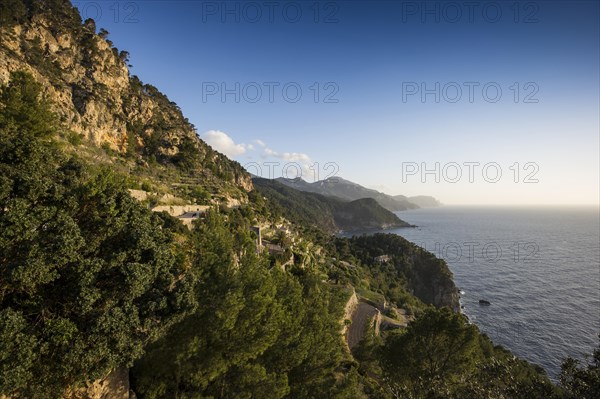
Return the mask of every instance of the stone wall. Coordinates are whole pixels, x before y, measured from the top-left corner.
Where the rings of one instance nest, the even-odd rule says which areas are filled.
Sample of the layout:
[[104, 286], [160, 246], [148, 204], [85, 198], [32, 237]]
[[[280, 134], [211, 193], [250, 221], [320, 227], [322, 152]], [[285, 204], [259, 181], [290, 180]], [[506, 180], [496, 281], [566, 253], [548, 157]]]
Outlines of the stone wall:
[[162, 212], [164, 211], [175, 217], [182, 215], [188, 212], [198, 212], [203, 213], [207, 212], [210, 206], [206, 205], [162, 205], [156, 207], [151, 210], [154, 212]]
[[352, 315], [356, 309], [359, 300], [353, 287], [351, 296], [346, 304], [343, 318], [341, 322], [343, 326], [342, 331], [342, 336], [345, 336], [349, 326], [345, 324], [345, 320], [352, 320]]

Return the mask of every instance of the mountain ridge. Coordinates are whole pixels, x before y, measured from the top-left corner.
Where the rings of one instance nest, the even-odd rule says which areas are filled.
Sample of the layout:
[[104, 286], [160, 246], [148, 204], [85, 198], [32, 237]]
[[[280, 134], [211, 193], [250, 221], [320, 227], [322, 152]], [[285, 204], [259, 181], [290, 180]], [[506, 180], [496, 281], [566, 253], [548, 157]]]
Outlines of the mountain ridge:
[[[287, 212], [297, 211], [301, 217], [296, 225], [275, 211], [278, 203], [264, 198], [238, 163], [229, 160], [198, 139], [194, 129], [174, 103], [154, 87], [124, 73], [127, 54], [117, 51], [90, 19], [82, 23], [77, 10], [66, 0], [7, 0], [0, 4], [0, 171], [0, 248], [4, 256], [0, 256], [0, 347], [0, 398], [25, 398], [129, 397], [129, 377], [133, 397], [150, 398], [176, 397], [337, 398], [388, 398], [386, 380], [410, 384], [425, 377], [424, 386], [441, 383], [439, 393], [453, 386], [458, 397], [476, 397], [467, 393], [498, 392], [512, 378], [539, 386], [533, 369], [490, 376], [495, 369], [510, 370], [515, 358], [498, 350], [458, 313], [429, 306], [458, 308], [458, 291], [446, 262], [397, 235], [385, 234], [339, 237], [312, 230], [308, 219], [329, 216], [335, 225], [364, 220], [399, 221], [372, 197], [349, 201], [283, 188], [278, 200], [290, 200]], [[381, 312], [405, 321], [397, 307], [410, 311], [411, 322], [404, 335], [377, 332], [352, 354], [342, 345], [341, 328], [347, 323], [342, 310], [356, 287], [362, 295], [383, 298]], [[167, 212], [151, 212], [154, 197], [164, 194], [155, 185], [181, 191], [185, 198], [163, 195], [170, 201], [216, 201], [189, 229]], [[454, 372], [421, 373], [419, 358], [424, 352], [440, 364], [455, 363]], [[427, 347], [404, 345], [393, 337], [421, 338], [420, 325], [435, 334]], [[411, 374], [395, 370], [381, 353], [392, 354], [403, 363], [410, 359]], [[127, 190], [133, 183], [140, 184], [148, 198], [140, 203]], [[248, 197], [230, 208], [210, 195]], [[113, 370], [132, 367], [112, 383], [100, 380]], [[463, 345], [442, 345], [438, 342], [456, 342], [457, 336], [466, 338]], [[469, 386], [454, 387], [458, 381], [469, 381]], [[95, 391], [111, 386], [115, 393]], [[49, 104], [37, 89], [43, 87]]]
[[253, 181], [255, 189], [272, 202], [282, 208], [283, 212], [289, 219], [313, 225], [327, 232], [334, 233], [341, 231], [349, 231], [383, 229], [398, 227], [412, 227], [411, 225], [400, 219], [394, 214], [381, 206], [373, 198], [363, 198], [350, 201], [338, 198], [300, 190], [288, 186], [274, 179], [267, 179], [254, 177]]
[[380, 192], [376, 190], [367, 188], [357, 183], [336, 176], [311, 183], [307, 182], [300, 177], [292, 179], [280, 177], [275, 180], [290, 187], [303, 191], [312, 192], [345, 200], [355, 200], [363, 198], [373, 198], [383, 207], [392, 212], [403, 211], [413, 209], [417, 209], [419, 206], [409, 201], [407, 197], [403, 196], [393, 196]]
[[[430, 196], [421, 195], [419, 196], [414, 196], [408, 197], [408, 200], [422, 208], [433, 207], [439, 207], [443, 205], [440, 201], [435, 198], [436, 197]], [[394, 196], [397, 197], [399, 196]]]

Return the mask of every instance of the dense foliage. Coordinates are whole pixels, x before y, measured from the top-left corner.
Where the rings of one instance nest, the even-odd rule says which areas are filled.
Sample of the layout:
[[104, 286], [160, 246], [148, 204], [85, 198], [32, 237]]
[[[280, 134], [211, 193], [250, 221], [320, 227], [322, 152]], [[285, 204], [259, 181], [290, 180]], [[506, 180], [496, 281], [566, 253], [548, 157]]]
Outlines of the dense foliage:
[[[356, 275], [351, 280], [353, 284], [360, 287], [360, 283], [355, 277], [369, 281], [370, 289], [379, 292], [392, 301], [403, 307], [410, 307], [411, 299], [415, 296], [425, 303], [438, 306], [458, 307], [458, 301], [457, 289], [452, 279], [452, 274], [445, 261], [437, 258], [431, 253], [417, 246], [398, 235], [377, 233], [369, 236], [365, 235], [348, 238], [338, 238], [333, 241], [333, 245], [330, 251], [336, 254], [339, 259], [349, 259], [363, 267], [358, 270], [364, 275], [358, 276], [351, 271], [348, 275]], [[383, 263], [375, 261], [375, 258], [383, 255], [389, 256], [389, 261]], [[407, 297], [406, 291], [413, 293]]]
[[412, 398], [529, 398], [544, 398], [557, 397], [558, 391], [552, 385], [543, 371], [536, 368], [521, 360], [516, 359], [501, 347], [494, 347], [486, 336], [480, 334], [476, 326], [468, 324], [464, 316], [450, 312], [447, 308], [439, 309], [430, 308], [424, 312], [402, 332], [390, 336], [380, 350], [383, 370], [387, 378], [388, 389], [395, 397]]
[[23, 397], [53, 397], [69, 386], [103, 376], [117, 366], [129, 364], [141, 354], [145, 344], [157, 337], [171, 323], [195, 304], [188, 293], [191, 286], [172, 234], [162, 228], [162, 220], [144, 208], [133, 199], [108, 169], [94, 171], [75, 159], [64, 155], [52, 138], [57, 126], [47, 104], [39, 99], [39, 87], [28, 74], [15, 73], [9, 85], [1, 89], [0, 130], [0, 393]]
[[193, 273], [199, 277], [195, 292], [200, 306], [198, 311], [173, 328], [167, 336], [149, 347], [148, 354], [138, 361], [133, 372], [136, 392], [144, 398], [176, 397], [180, 398], [205, 397], [267, 398], [350, 397], [343, 392], [354, 390], [351, 382], [335, 380], [334, 372], [343, 356], [339, 322], [342, 309], [348, 295], [322, 283], [309, 271], [295, 275], [283, 271], [277, 267], [271, 268], [267, 258], [256, 255], [253, 241], [244, 226], [237, 225], [233, 216], [227, 217], [211, 212], [205, 221], [195, 230], [191, 238], [194, 248]]
[[577, 398], [588, 399], [596, 398], [600, 397], [600, 333], [599, 336], [599, 345], [594, 351], [588, 365], [583, 365], [578, 360], [571, 358], [566, 359], [563, 364], [560, 379], [561, 384], [567, 393], [565, 396], [569, 399], [573, 399]]

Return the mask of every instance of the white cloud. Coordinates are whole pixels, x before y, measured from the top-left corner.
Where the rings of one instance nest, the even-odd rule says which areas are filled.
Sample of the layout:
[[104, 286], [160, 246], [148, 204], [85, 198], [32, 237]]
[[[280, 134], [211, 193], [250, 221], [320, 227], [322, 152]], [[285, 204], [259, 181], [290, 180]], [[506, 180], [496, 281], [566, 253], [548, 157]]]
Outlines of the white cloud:
[[[312, 176], [312, 173], [309, 167], [314, 163], [306, 153], [286, 152], [282, 153], [275, 151], [270, 148], [265, 146], [261, 157], [264, 159], [270, 157], [280, 159], [287, 162], [283, 166], [281, 172], [285, 175], [282, 177], [292, 178], [297, 177], [301, 177], [306, 180]], [[296, 169], [291, 164], [297, 165], [296, 168], [299, 166], [300, 169]], [[296, 170], [296, 173], [292, 175], [288, 175], [288, 173], [292, 173]]]
[[278, 159], [285, 162], [279, 164], [277, 173], [286, 177], [293, 177], [300, 176], [306, 179], [312, 179], [313, 173], [309, 167], [314, 163], [307, 154], [295, 152], [280, 152], [270, 149], [264, 141], [257, 139], [252, 141], [253, 144], [236, 143], [227, 133], [217, 130], [210, 130], [200, 136], [203, 140], [216, 150], [224, 154], [228, 157], [232, 159], [244, 154], [246, 159], [253, 160], [253, 155], [259, 155], [263, 159]]
[[308, 163], [312, 163], [310, 158], [306, 153], [286, 152], [280, 153], [273, 150], [267, 147], [264, 150], [264, 155], [282, 159], [289, 162]]
[[293, 153], [286, 152], [282, 154], [281, 153], [281, 158], [287, 161], [291, 162], [308, 163], [312, 163], [311, 159], [310, 158], [307, 154], [301, 153], [297, 153], [293, 152]]
[[249, 147], [244, 144], [236, 144], [233, 139], [223, 132], [218, 130], [210, 130], [201, 135], [201, 138], [205, 141], [212, 147], [216, 150], [224, 154], [230, 158], [234, 158], [234, 157], [245, 153]]
[[276, 157], [280, 157], [278, 153], [267, 147], [267, 148], [264, 149], [264, 154], [268, 156]]

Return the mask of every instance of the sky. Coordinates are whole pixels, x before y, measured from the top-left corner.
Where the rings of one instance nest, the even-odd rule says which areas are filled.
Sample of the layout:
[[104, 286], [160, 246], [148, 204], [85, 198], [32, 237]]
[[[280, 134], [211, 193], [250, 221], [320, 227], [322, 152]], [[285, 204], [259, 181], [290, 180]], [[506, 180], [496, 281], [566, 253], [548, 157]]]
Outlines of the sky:
[[595, 1], [344, 1], [187, 1], [74, 1], [84, 18], [95, 18], [98, 27], [107, 29], [115, 46], [130, 52], [131, 72], [156, 87], [178, 104], [206, 142], [246, 167], [249, 172], [267, 177], [298, 177], [311, 182], [336, 175], [392, 195], [432, 195], [445, 204], [517, 205], [550, 204], [599, 204], [600, 189], [600, 57], [599, 2]]

